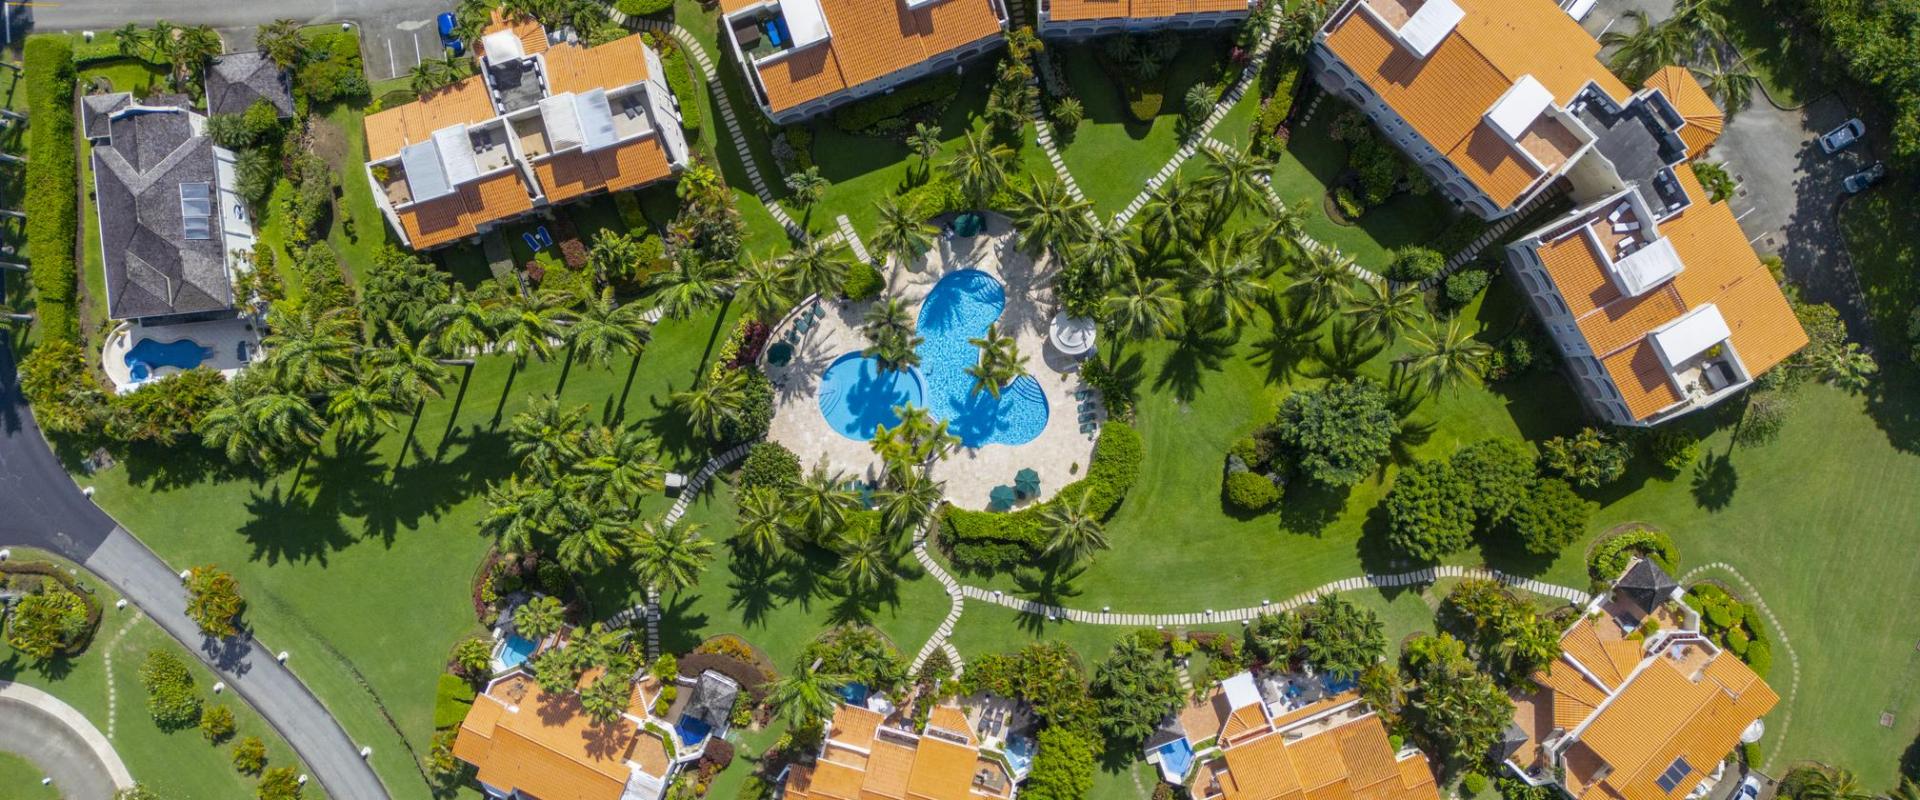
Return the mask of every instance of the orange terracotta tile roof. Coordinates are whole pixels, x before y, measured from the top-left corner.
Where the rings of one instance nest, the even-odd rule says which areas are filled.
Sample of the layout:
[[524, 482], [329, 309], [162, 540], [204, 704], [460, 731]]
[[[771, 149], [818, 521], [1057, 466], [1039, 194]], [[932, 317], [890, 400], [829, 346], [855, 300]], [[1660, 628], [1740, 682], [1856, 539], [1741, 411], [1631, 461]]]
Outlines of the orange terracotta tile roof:
[[1724, 114], [1689, 70], [1679, 66], [1668, 66], [1654, 73], [1644, 84], [1645, 88], [1661, 90], [1685, 122], [1678, 132], [1688, 149], [1689, 157], [1697, 157], [1715, 142], [1725, 127]]
[[1189, 14], [1249, 11], [1250, 3], [1246, 0], [1051, 0], [1047, 12], [1048, 19], [1055, 21], [1075, 21], [1105, 19], [1159, 19]]
[[1565, 105], [1590, 81], [1615, 99], [1626, 99], [1628, 91], [1596, 57], [1600, 45], [1554, 3], [1543, 0], [1455, 0], [1466, 16], [1423, 60], [1400, 45], [1392, 30], [1359, 6], [1379, 0], [1360, 0], [1349, 13], [1331, 21], [1325, 44], [1413, 128], [1499, 206], [1508, 207], [1532, 185], [1540, 173], [1482, 120], [1485, 114], [1520, 77], [1530, 75], [1548, 89], [1558, 104]]
[[772, 111], [779, 112], [882, 77], [982, 39], [998, 35], [1002, 23], [987, 0], [940, 0], [920, 9], [909, 9], [902, 0], [819, 0], [831, 36], [824, 42], [792, 51], [757, 68]]
[[380, 161], [396, 155], [407, 145], [428, 140], [434, 131], [454, 124], [474, 124], [493, 118], [495, 111], [482, 77], [476, 75], [421, 96], [418, 100], [368, 115], [362, 121], [366, 136], [369, 161]]
[[1611, 691], [1619, 686], [1639, 663], [1642, 657], [1641, 642], [1615, 636], [1612, 631], [1603, 632], [1601, 627], [1593, 617], [1583, 617], [1571, 626], [1560, 638], [1563, 655], [1576, 661]]
[[[499, 680], [478, 698], [461, 727], [454, 746], [454, 755], [478, 767], [477, 778], [489, 785], [542, 797], [593, 798], [619, 799], [631, 772], [627, 762], [638, 738], [636, 725], [626, 719], [614, 725], [595, 725], [588, 720], [575, 697], [557, 698], [544, 694], [528, 675], [518, 674]], [[665, 761], [663, 749], [655, 760]]]
[[597, 190], [617, 191], [636, 187], [669, 177], [674, 173], [665, 149], [657, 136], [647, 136], [593, 152], [576, 150], [534, 162], [535, 175], [550, 203], [560, 203]]
[[411, 246], [416, 249], [427, 249], [473, 235], [479, 226], [516, 216], [532, 209], [532, 199], [517, 170], [509, 170], [464, 185], [451, 195], [398, 210], [397, 214]]
[[974, 740], [974, 735], [961, 709], [951, 706], [936, 707], [930, 716], [928, 734], [915, 737], [890, 728], [882, 731], [883, 715], [861, 708], [842, 704], [835, 711], [821, 755], [812, 765], [798, 765], [790, 770], [783, 790], [788, 800], [978, 800], [985, 792], [973, 789], [972, 782], [980, 758], [977, 746], [950, 741], [934, 731], [945, 731]]
[[920, 739], [908, 778], [907, 797], [925, 800], [956, 800], [967, 797], [970, 793], [972, 775], [978, 756], [977, 748], [951, 742], [934, 736], [927, 736]]
[[1688, 208], [1658, 224], [1660, 235], [1670, 240], [1684, 268], [1673, 279], [1637, 297], [1624, 297], [1610, 281], [1605, 260], [1583, 234], [1540, 245], [1537, 251], [1546, 270], [1569, 307], [1584, 338], [1607, 371], [1634, 418], [1643, 420], [1682, 400], [1645, 336], [1689, 311], [1712, 302], [1727, 323], [1735, 352], [1750, 376], [1763, 374], [1806, 344], [1808, 339], [1778, 286], [1760, 260], [1725, 203], [1712, 203], [1689, 168], [1674, 169], [1678, 182], [1693, 201]]
[[[1277, 722], [1263, 734], [1223, 746], [1224, 771], [1214, 766], [1224, 800], [1437, 800], [1438, 794], [1430, 767], [1422, 754], [1400, 760], [1376, 714], [1367, 713], [1347, 721], [1337, 721], [1323, 729], [1312, 729], [1302, 738], [1288, 740], [1296, 731], [1281, 732], [1288, 723]], [[1351, 704], [1356, 698], [1351, 693], [1335, 699]], [[1209, 774], [1204, 768], [1199, 779], [1204, 781]]]
[[[1611, 768], [1604, 778], [1585, 787], [1580, 799], [1604, 797], [1645, 800], [1683, 797], [1732, 750], [1744, 730], [1776, 705], [1779, 697], [1745, 665], [1730, 653], [1722, 650], [1691, 675], [1683, 665], [1667, 657], [1658, 657], [1635, 676], [1579, 735], [1579, 745]], [[1662, 791], [1654, 781], [1680, 758], [1684, 758], [1693, 770], [1670, 791]]]
[[560, 94], [569, 92], [582, 93], [598, 88], [611, 90], [643, 81], [649, 77], [645, 42], [639, 35], [632, 35], [592, 48], [587, 48], [571, 43], [562, 43], [547, 50], [545, 58], [549, 94]]
[[972, 727], [958, 706], [938, 706], [931, 711], [928, 722], [928, 728], [936, 728], [959, 736], [965, 739], [968, 744], [976, 744], [972, 731]]
[[543, 26], [535, 19], [529, 16], [517, 16], [510, 19], [501, 9], [495, 9], [492, 13], [492, 21], [482, 32], [481, 40], [475, 40], [473, 49], [476, 56], [484, 55], [483, 39], [487, 35], [503, 30], [511, 30], [520, 39], [524, 53], [531, 56], [549, 50], [549, 40]]

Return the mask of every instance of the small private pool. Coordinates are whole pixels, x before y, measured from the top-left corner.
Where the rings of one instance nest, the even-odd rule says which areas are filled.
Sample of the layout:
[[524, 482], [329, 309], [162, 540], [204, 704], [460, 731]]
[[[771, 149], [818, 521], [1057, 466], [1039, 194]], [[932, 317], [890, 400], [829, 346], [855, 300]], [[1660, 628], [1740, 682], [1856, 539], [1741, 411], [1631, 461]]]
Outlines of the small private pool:
[[212, 350], [190, 339], [180, 339], [162, 343], [151, 339], [143, 339], [135, 343], [123, 356], [133, 381], [143, 381], [152, 377], [153, 369], [159, 367], [172, 367], [184, 370], [191, 370], [213, 356]]
[[921, 366], [901, 371], [882, 370], [877, 362], [858, 353], [844, 354], [824, 371], [818, 395], [822, 413], [838, 433], [861, 442], [871, 439], [877, 426], [899, 424], [894, 408], [908, 404], [927, 409], [935, 419], [949, 422], [949, 430], [968, 447], [996, 444], [1017, 445], [1031, 441], [1045, 429], [1049, 416], [1048, 402], [1039, 383], [1029, 375], [1016, 378], [996, 397], [986, 391], [974, 391], [974, 379], [966, 370], [979, 362], [979, 351], [970, 341], [983, 335], [1006, 309], [1005, 287], [983, 270], [958, 270], [942, 278], [927, 295], [920, 309], [916, 327], [924, 342], [916, 349]]
[[683, 714], [680, 719], [675, 725], [676, 736], [681, 742], [690, 747], [697, 747], [711, 732], [711, 726], [703, 720], [690, 714]]
[[1193, 761], [1193, 751], [1188, 741], [1182, 737], [1162, 745], [1154, 751], [1159, 757], [1159, 765], [1163, 775], [1169, 782], [1177, 784], [1182, 783]]
[[1035, 741], [1023, 736], [1015, 736], [1009, 740], [1003, 751], [1009, 766], [1017, 779], [1023, 779], [1030, 771], [1032, 762], [1035, 752]]
[[516, 668], [527, 661], [537, 649], [538, 645], [533, 641], [517, 635], [508, 635], [503, 641], [495, 657], [497, 670], [504, 670]]

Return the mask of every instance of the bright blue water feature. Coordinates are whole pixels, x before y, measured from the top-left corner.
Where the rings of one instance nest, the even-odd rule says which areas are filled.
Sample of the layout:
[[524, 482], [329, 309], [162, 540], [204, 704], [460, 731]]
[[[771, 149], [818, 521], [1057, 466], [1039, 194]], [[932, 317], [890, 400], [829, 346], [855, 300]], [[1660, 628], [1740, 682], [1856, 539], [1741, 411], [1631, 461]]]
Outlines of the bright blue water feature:
[[863, 707], [870, 695], [870, 688], [860, 682], [851, 682], [840, 686], [837, 691], [846, 703]]
[[163, 343], [150, 339], [142, 339], [134, 344], [123, 357], [133, 379], [144, 380], [151, 375], [152, 368], [166, 366], [187, 370], [198, 366], [213, 355], [211, 350], [190, 339], [181, 339]]
[[676, 733], [680, 741], [690, 746], [696, 746], [710, 734], [712, 728], [706, 721], [684, 713], [675, 726]]
[[877, 426], [893, 427], [901, 421], [893, 409], [903, 405], [925, 406], [921, 375], [916, 370], [896, 371], [882, 370], [876, 360], [851, 352], [836, 360], [823, 374], [818, 394], [818, 401], [823, 415], [836, 431], [850, 438], [863, 441], [871, 439]]
[[1157, 749], [1163, 771], [1174, 776], [1184, 776], [1189, 768], [1193, 758], [1193, 751], [1187, 740], [1182, 738], [1164, 744]]
[[1003, 752], [1016, 776], [1023, 776], [1029, 772], [1035, 751], [1035, 742], [1025, 737], [1016, 736], [1009, 740]]
[[819, 396], [822, 413], [838, 432], [857, 440], [871, 440], [875, 426], [899, 424], [893, 408], [909, 401], [949, 424], [949, 431], [969, 447], [991, 444], [1019, 445], [1035, 439], [1045, 428], [1049, 415], [1048, 402], [1039, 384], [1029, 375], [1014, 379], [996, 399], [990, 392], [973, 390], [974, 378], [965, 371], [978, 362], [979, 351], [969, 340], [983, 336], [1005, 309], [1005, 289], [996, 278], [980, 270], [960, 270], [944, 276], [929, 293], [920, 309], [916, 330], [924, 341], [917, 349], [921, 366], [901, 373], [879, 371], [877, 363], [854, 352], [841, 357], [824, 372]]
[[517, 635], [508, 635], [505, 640], [499, 658], [504, 669], [511, 669], [520, 665], [526, 661], [537, 648], [537, 643]]

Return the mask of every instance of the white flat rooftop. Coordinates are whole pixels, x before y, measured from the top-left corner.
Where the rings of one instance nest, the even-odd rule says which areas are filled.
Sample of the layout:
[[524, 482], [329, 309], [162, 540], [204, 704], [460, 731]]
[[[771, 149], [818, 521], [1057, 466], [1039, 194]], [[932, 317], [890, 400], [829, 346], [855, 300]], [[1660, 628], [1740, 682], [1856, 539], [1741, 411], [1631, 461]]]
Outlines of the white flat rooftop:
[[780, 0], [779, 7], [784, 17], [795, 48], [805, 47], [826, 40], [830, 34], [824, 14], [818, 0]]
[[1726, 340], [1730, 337], [1730, 330], [1715, 304], [1707, 303], [1652, 334], [1654, 343], [1669, 366], [1676, 366]]
[[1532, 75], [1528, 74], [1520, 77], [1493, 105], [1486, 113], [1487, 120], [1510, 140], [1517, 142], [1529, 127], [1555, 101], [1552, 93]]
[[1612, 269], [1616, 281], [1620, 289], [1630, 296], [1638, 296], [1680, 273], [1683, 268], [1683, 263], [1669, 238], [1661, 237], [1640, 247], [1623, 258], [1613, 262]]
[[1400, 41], [1423, 59], [1436, 48], [1464, 17], [1464, 11], [1452, 0], [1427, 0], [1397, 32]]
[[1222, 687], [1230, 709], [1237, 710], [1246, 706], [1262, 704], [1263, 701], [1251, 672], [1241, 672], [1222, 681]]

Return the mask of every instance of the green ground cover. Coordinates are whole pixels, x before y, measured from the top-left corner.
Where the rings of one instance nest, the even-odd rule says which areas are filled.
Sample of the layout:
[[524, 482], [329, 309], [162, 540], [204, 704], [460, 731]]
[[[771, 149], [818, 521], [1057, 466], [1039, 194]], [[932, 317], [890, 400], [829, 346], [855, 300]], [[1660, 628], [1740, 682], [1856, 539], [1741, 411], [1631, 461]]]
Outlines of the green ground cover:
[[[748, 227], [746, 249], [759, 253], [785, 248], [788, 240], [785, 231], [773, 218], [757, 197], [726, 126], [725, 121], [704, 77], [696, 75], [693, 88], [704, 104], [701, 116], [703, 127], [698, 138], [691, 140], [690, 145], [716, 161], [733, 192], [735, 203]], [[731, 107], [747, 141], [749, 152], [763, 178], [778, 182], [778, 174], [768, 148], [764, 127], [768, 123], [757, 105], [751, 101], [736, 62], [716, 46], [718, 12], [702, 6], [699, 0], [674, 0], [674, 22], [691, 32], [710, 58]], [[687, 66], [698, 73], [698, 65], [690, 59]]]
[[326, 242], [335, 250], [342, 265], [356, 284], [373, 261], [375, 254], [392, 239], [389, 227], [374, 200], [371, 185], [364, 165], [366, 154], [362, 107], [353, 103], [337, 103], [321, 111], [315, 111], [314, 151], [333, 166], [340, 183], [341, 194], [335, 204]]
[[1437, 190], [1421, 197], [1402, 192], [1361, 216], [1356, 225], [1339, 225], [1327, 216], [1323, 201], [1328, 187], [1338, 178], [1346, 163], [1347, 146], [1329, 136], [1330, 123], [1343, 106], [1329, 99], [1304, 123], [1295, 127], [1284, 153], [1274, 160], [1273, 185], [1282, 199], [1290, 203], [1303, 198], [1311, 200], [1314, 210], [1308, 217], [1307, 233], [1319, 241], [1337, 247], [1363, 265], [1378, 271], [1388, 259], [1388, 250], [1405, 245], [1423, 244], [1436, 238], [1457, 213]]
[[[169, 651], [189, 664], [198, 691], [207, 707], [217, 703], [232, 708], [236, 716], [236, 737], [257, 736], [268, 744], [269, 766], [298, 764], [291, 750], [246, 703], [231, 693], [214, 696], [210, 689], [217, 679], [201, 662], [150, 619], [133, 609], [113, 609], [119, 596], [113, 589], [83, 573], [82, 581], [93, 589], [105, 612], [91, 645], [77, 657], [39, 665], [0, 644], [0, 680], [16, 681], [45, 690], [77, 709], [109, 739], [134, 778], [167, 796], [184, 798], [251, 797], [255, 780], [232, 769], [229, 743], [211, 746], [197, 729], [163, 732], [148, 715], [138, 671], [147, 651], [158, 649]], [[10, 772], [0, 764], [0, 797], [38, 797], [10, 792]], [[15, 559], [49, 560], [48, 555], [15, 549]], [[317, 784], [310, 786], [307, 797], [323, 796]], [[38, 791], [37, 771], [30, 787]]]
[[1182, 144], [1180, 133], [1185, 94], [1191, 86], [1217, 79], [1227, 53], [1224, 41], [1216, 36], [1185, 37], [1181, 51], [1166, 67], [1166, 87], [1161, 111], [1150, 124], [1136, 121], [1130, 115], [1118, 84], [1101, 66], [1093, 48], [1100, 44], [1060, 47], [1058, 53], [1064, 76], [1085, 108], [1086, 118], [1070, 141], [1062, 143], [1062, 160], [1102, 217], [1123, 210]]
[[1849, 259], [1856, 270], [1877, 337], [1892, 358], [1902, 358], [1907, 351], [1907, 326], [1910, 312], [1920, 300], [1920, 235], [1920, 208], [1909, 201], [1920, 188], [1914, 178], [1894, 174], [1879, 186], [1846, 200], [1839, 217]]
[[26, 759], [0, 752], [0, 792], [11, 798], [58, 800], [61, 795], [58, 787], [41, 785], [41, 781], [46, 774]]
[[[1813, 43], [1814, 39], [1796, 32], [1789, 20], [1762, 4], [1740, 0], [1715, 0], [1711, 4], [1727, 19], [1727, 36], [1740, 52], [1747, 67], [1773, 101], [1785, 107], [1796, 107], [1828, 91], [1819, 54]], [[1755, 97], [1756, 101], [1765, 102], [1764, 98]]]

